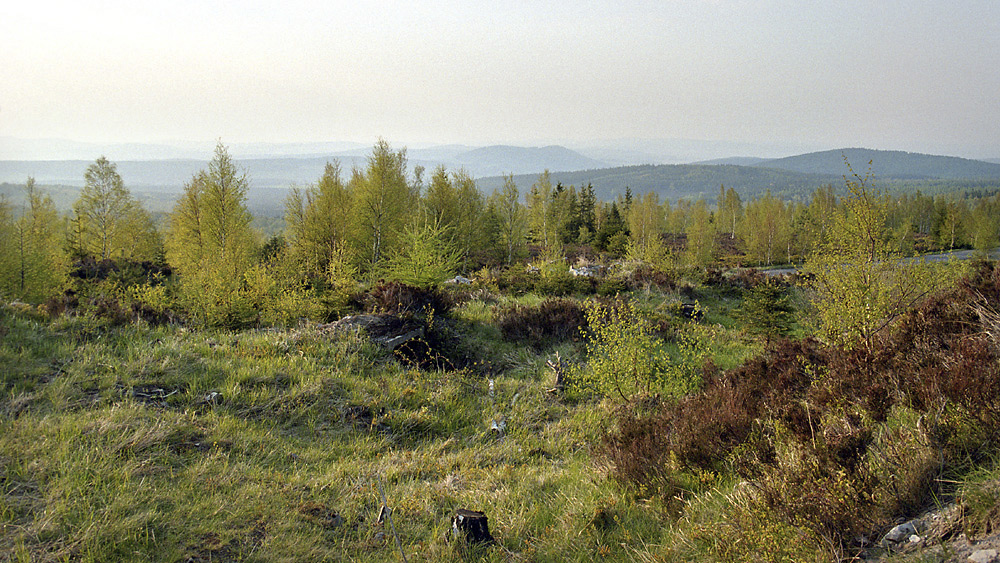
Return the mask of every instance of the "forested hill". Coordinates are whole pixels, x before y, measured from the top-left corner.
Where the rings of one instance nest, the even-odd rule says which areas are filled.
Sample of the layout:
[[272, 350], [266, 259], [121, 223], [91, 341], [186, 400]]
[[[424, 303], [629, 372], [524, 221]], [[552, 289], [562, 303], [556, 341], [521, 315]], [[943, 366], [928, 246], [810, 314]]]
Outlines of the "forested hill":
[[561, 146], [525, 147], [498, 145], [475, 149], [457, 155], [453, 158], [480, 176], [501, 175], [513, 171], [542, 171], [546, 169], [557, 171], [604, 168], [608, 165]]
[[[626, 186], [636, 195], [655, 190], [662, 199], [688, 198], [714, 201], [721, 185], [734, 189], [744, 198], [755, 198], [767, 191], [786, 200], [807, 200], [818, 187], [829, 183], [840, 189], [844, 184], [844, 176], [850, 174], [844, 159], [862, 176], [867, 172], [869, 163], [877, 181], [884, 183], [891, 192], [922, 190], [929, 193], [991, 189], [1000, 186], [1000, 164], [954, 157], [892, 151], [861, 149], [839, 149], [757, 162], [749, 158], [728, 159], [683, 165], [644, 165], [570, 172], [551, 173], [552, 181], [577, 186], [592, 184], [599, 199], [608, 200], [624, 193]], [[481, 189], [488, 193], [503, 185], [503, 177], [489, 177], [478, 180]], [[539, 179], [537, 174], [522, 174], [514, 177], [517, 186], [523, 192]]]
[[[810, 174], [745, 166], [688, 164], [690, 165], [642, 165], [582, 171], [551, 173], [552, 182], [578, 186], [593, 185], [598, 199], [610, 200], [624, 193], [627, 186], [635, 195], [653, 191], [658, 193], [661, 200], [683, 198], [714, 200], [719, 192], [720, 185], [735, 188], [743, 198], [756, 197], [769, 189], [774, 195], [789, 199], [812, 193], [820, 185], [843, 182], [842, 176]], [[538, 174], [514, 175], [515, 182], [521, 192], [526, 192], [538, 179]], [[477, 183], [484, 192], [489, 193], [503, 185], [503, 177], [480, 178]]]
[[[541, 170], [550, 169], [552, 182], [578, 186], [593, 185], [597, 198], [607, 201], [625, 193], [626, 186], [636, 195], [655, 190], [662, 200], [699, 199], [715, 202], [720, 186], [735, 189], [745, 200], [755, 198], [768, 191], [785, 200], [807, 201], [818, 187], [828, 184], [843, 189], [847, 160], [858, 174], [865, 175], [869, 162], [877, 180], [894, 192], [921, 191], [926, 194], [961, 192], [989, 192], [1000, 187], [1000, 163], [895, 151], [860, 149], [840, 149], [769, 160], [744, 157], [681, 165], [639, 165], [604, 168], [602, 163], [559, 146], [530, 148], [501, 146], [477, 148], [453, 146], [411, 151], [409, 166], [425, 166], [425, 181], [433, 167], [443, 163], [451, 172], [464, 167], [477, 177], [478, 186], [487, 195], [503, 185], [503, 171], [513, 171], [518, 189], [524, 195], [537, 180]], [[316, 183], [328, 161], [339, 159], [345, 177], [354, 166], [364, 167], [367, 158], [360, 149], [328, 156], [251, 158], [236, 159], [251, 181], [250, 204], [256, 214], [280, 216], [287, 187]], [[126, 185], [154, 210], [167, 209], [193, 175], [208, 163], [197, 159], [118, 161], [117, 167]], [[16, 196], [27, 177], [32, 175], [40, 185], [61, 186], [63, 199], [70, 199], [71, 186], [82, 186], [84, 171], [91, 162], [82, 160], [50, 161], [24, 161], [0, 160], [0, 183], [11, 184], [4, 191]], [[477, 169], [492, 170], [495, 175], [476, 173]]]
[[849, 148], [804, 154], [785, 158], [768, 160], [754, 164], [755, 167], [786, 170], [803, 173], [842, 176], [846, 173], [845, 158], [851, 165], [855, 172], [863, 176], [867, 171], [869, 161], [875, 178], [904, 180], [911, 179], [971, 179], [1000, 178], [1000, 164], [964, 158], [895, 151]]

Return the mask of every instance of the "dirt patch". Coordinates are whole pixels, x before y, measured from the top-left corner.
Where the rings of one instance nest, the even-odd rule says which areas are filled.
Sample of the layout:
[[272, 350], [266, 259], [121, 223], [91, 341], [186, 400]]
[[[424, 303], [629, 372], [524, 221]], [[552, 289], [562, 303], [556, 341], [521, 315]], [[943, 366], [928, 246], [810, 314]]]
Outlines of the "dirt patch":
[[302, 504], [299, 508], [299, 512], [308, 520], [327, 530], [333, 530], [341, 526], [344, 522], [344, 518], [336, 511], [321, 503], [310, 501]]
[[204, 535], [197, 544], [188, 547], [188, 556], [184, 559], [185, 563], [233, 563], [247, 560], [262, 544], [266, 538], [266, 524], [262, 521], [257, 521], [241, 534], [228, 541], [223, 541], [217, 533], [211, 532]]

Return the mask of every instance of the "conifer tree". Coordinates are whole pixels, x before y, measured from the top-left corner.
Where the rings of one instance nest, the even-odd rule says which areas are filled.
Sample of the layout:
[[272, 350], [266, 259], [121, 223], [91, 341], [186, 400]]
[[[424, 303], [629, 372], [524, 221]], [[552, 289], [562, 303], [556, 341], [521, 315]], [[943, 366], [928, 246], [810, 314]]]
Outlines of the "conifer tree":
[[171, 215], [167, 245], [167, 260], [181, 275], [183, 293], [191, 311], [207, 324], [238, 326], [248, 323], [255, 314], [246, 292], [247, 277], [256, 249], [256, 241], [250, 226], [251, 217], [245, 203], [250, 183], [245, 173], [239, 171], [225, 147], [219, 142], [207, 170], [197, 173], [186, 186]]
[[326, 163], [323, 175], [316, 184], [304, 190], [293, 188], [286, 201], [286, 220], [290, 254], [297, 266], [307, 278], [325, 277], [334, 256], [347, 247], [350, 238], [351, 214], [353, 203], [353, 194], [349, 186], [342, 181], [339, 162]]
[[789, 334], [793, 323], [794, 309], [785, 288], [773, 279], [769, 278], [745, 292], [742, 305], [737, 315], [749, 332], [764, 336], [768, 346], [776, 338]]
[[58, 215], [53, 201], [38, 188], [33, 178], [29, 177], [25, 185], [25, 202], [19, 218], [14, 219], [12, 206], [5, 202], [0, 205], [0, 282], [0, 294], [26, 300], [30, 302], [40, 302], [58, 293], [67, 280], [68, 260], [63, 248], [63, 238]]

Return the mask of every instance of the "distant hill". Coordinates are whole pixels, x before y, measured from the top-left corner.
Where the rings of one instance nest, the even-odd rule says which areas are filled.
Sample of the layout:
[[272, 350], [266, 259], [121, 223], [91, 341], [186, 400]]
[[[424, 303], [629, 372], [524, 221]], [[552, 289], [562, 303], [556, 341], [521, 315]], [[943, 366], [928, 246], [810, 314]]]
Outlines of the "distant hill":
[[[552, 172], [553, 181], [580, 187], [590, 182], [601, 200], [612, 200], [628, 187], [637, 195], [655, 190], [665, 201], [683, 198], [715, 200], [721, 185], [734, 189], [745, 199], [757, 197], [768, 190], [783, 199], [806, 201], [819, 185], [831, 184], [841, 191], [847, 171], [844, 155], [859, 174], [864, 174], [870, 160], [877, 179], [893, 192], [921, 191], [930, 194], [960, 191], [988, 193], [1000, 186], [1000, 163], [904, 152], [861, 149], [841, 149], [770, 160], [745, 157], [718, 159], [695, 164], [647, 165], [604, 167], [602, 162], [560, 146], [534, 147], [491, 146], [474, 149], [459, 145], [429, 147], [408, 151], [410, 166], [424, 166], [428, 172], [441, 163], [451, 171], [464, 168], [475, 177], [482, 191], [489, 193], [503, 185], [503, 174], [512, 173], [521, 192], [527, 191], [545, 168]], [[354, 166], [365, 167], [369, 148], [356, 148], [327, 155], [290, 157], [236, 158], [237, 164], [249, 174], [251, 185], [248, 204], [256, 215], [281, 216], [288, 187], [309, 185], [320, 179], [327, 161], [340, 160], [345, 178]], [[126, 186], [152, 210], [168, 210], [194, 173], [207, 167], [209, 154], [204, 159], [138, 160], [116, 162]], [[13, 196], [31, 175], [41, 186], [53, 186], [59, 207], [75, 200], [86, 168], [93, 160], [0, 160], [0, 183], [9, 183], [6, 191]]]
[[539, 173], [547, 169], [551, 171], [564, 171], [603, 168], [607, 163], [589, 158], [581, 154], [561, 146], [531, 147], [521, 147], [501, 145], [473, 149], [455, 156], [455, 160], [466, 166], [478, 176], [485, 176], [509, 174]]
[[[555, 171], [600, 168], [608, 165], [560, 146], [533, 148], [502, 146], [485, 147], [471, 150], [466, 146], [453, 145], [407, 151], [410, 166], [422, 166], [429, 171], [440, 164], [453, 171], [463, 168], [476, 177], [507, 174], [539, 173], [547, 169]], [[371, 148], [358, 148], [324, 155], [306, 156], [274, 156], [261, 158], [235, 157], [237, 164], [246, 170], [254, 187], [267, 188], [287, 188], [293, 185], [306, 185], [316, 182], [322, 176], [326, 162], [339, 160], [345, 177], [354, 166], [364, 168]], [[115, 161], [119, 172], [128, 188], [180, 191], [193, 175], [207, 166], [211, 153], [207, 153], [203, 159], [131, 160]], [[82, 186], [84, 173], [93, 160], [0, 160], [0, 182], [23, 183], [29, 175], [42, 184]]]
[[748, 166], [754, 166], [760, 164], [769, 160], [769, 159], [757, 157], [727, 157], [729, 158], [724, 158], [701, 161], [692, 163], [690, 164], [703, 165], [725, 165]]
[[[790, 171], [731, 165], [643, 165], [581, 171], [551, 173], [551, 181], [579, 187], [589, 183], [593, 185], [598, 199], [609, 200], [624, 194], [626, 186], [635, 194], [641, 194], [651, 191], [657, 192], [662, 200], [683, 198], [715, 200], [721, 184], [733, 188], [745, 198], [758, 196], [770, 189], [774, 195], [789, 199], [800, 198], [824, 184], [841, 183], [843, 178], [831, 175], [807, 174]], [[537, 174], [515, 175], [514, 181], [523, 195], [539, 179]], [[478, 183], [483, 192], [490, 193], [503, 185], [503, 177], [479, 178]]]
[[811, 153], [760, 162], [754, 166], [813, 174], [820, 174], [842, 176], [849, 174], [845, 165], [845, 157], [856, 173], [863, 176], [868, 168], [868, 163], [872, 161], [872, 171], [877, 179], [955, 179], [1000, 178], [1000, 164], [962, 158], [895, 151], [849, 148]]
[[[288, 193], [288, 189], [278, 188], [252, 187], [249, 192], [246, 205], [253, 215], [259, 217], [284, 217], [284, 203]], [[154, 214], [164, 214], [172, 211], [181, 192], [180, 190], [154, 190], [140, 187], [130, 189], [130, 193], [140, 202], [147, 211]], [[43, 193], [51, 197], [58, 211], [67, 214], [80, 196], [81, 186], [50, 184], [37, 184]], [[0, 183], [0, 197], [18, 209], [25, 203], [24, 183]]]

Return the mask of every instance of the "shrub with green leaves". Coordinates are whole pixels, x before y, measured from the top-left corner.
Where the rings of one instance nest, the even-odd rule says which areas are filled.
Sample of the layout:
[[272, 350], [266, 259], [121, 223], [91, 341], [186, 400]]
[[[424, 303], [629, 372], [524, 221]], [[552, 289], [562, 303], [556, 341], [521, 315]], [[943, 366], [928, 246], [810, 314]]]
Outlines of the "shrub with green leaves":
[[659, 394], [673, 396], [682, 396], [696, 389], [699, 383], [698, 360], [704, 354], [697, 338], [692, 335], [679, 335], [677, 342], [680, 350], [677, 361], [672, 360], [663, 341], [655, 335], [652, 324], [631, 301], [595, 301], [587, 302], [585, 309], [588, 328], [583, 334], [586, 341], [587, 364], [574, 370], [573, 381], [580, 390], [590, 390], [607, 397], [628, 401], [639, 395]]

